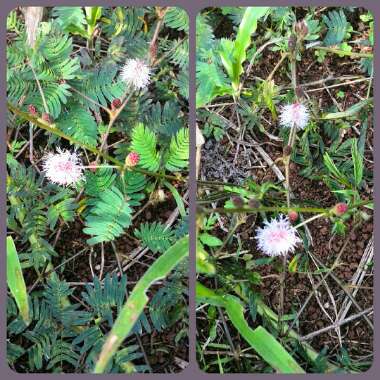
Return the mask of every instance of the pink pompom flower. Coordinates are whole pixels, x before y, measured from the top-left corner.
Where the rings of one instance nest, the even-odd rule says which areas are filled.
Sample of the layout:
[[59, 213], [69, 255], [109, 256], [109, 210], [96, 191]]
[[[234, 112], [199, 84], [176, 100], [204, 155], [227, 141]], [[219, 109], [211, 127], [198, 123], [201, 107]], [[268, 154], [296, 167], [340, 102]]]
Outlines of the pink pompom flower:
[[309, 112], [306, 106], [299, 102], [294, 102], [296, 103], [286, 105], [281, 108], [280, 121], [280, 126], [287, 128], [292, 128], [293, 126], [297, 129], [303, 129], [307, 126], [309, 119]]
[[297, 230], [291, 225], [288, 218], [281, 214], [278, 217], [264, 223], [264, 227], [256, 229], [256, 236], [258, 248], [265, 254], [269, 256], [284, 256], [289, 252], [293, 252], [297, 244], [301, 242], [301, 240], [298, 236]]
[[135, 89], [141, 89], [147, 87], [150, 81], [150, 69], [148, 65], [144, 61], [140, 59], [128, 59], [123, 67], [121, 71], [121, 78], [126, 84], [131, 86]]
[[73, 185], [84, 178], [83, 173], [83, 167], [80, 159], [76, 153], [68, 150], [62, 150], [59, 148], [57, 148], [57, 153], [48, 153], [44, 158], [43, 166], [43, 170], [47, 178], [50, 182], [65, 186]]

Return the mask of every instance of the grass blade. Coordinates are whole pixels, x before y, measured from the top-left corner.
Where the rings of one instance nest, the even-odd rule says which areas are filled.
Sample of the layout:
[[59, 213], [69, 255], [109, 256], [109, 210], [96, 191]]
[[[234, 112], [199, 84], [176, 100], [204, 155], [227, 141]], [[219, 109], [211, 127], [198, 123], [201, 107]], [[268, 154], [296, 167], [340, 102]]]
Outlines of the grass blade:
[[257, 27], [257, 21], [267, 13], [269, 7], [247, 7], [245, 11], [238, 30], [237, 36], [235, 41], [225, 40], [227, 39], [222, 40], [221, 51], [220, 53], [223, 64], [231, 80], [234, 91], [239, 91], [240, 76], [243, 72], [243, 64], [246, 59], [246, 52], [251, 42], [251, 36], [255, 31]]
[[224, 307], [228, 315], [231, 322], [243, 337], [258, 354], [274, 369], [280, 373], [292, 374], [297, 373], [306, 373], [299, 365], [279, 342], [266, 330], [261, 325], [254, 330], [249, 326], [244, 317], [244, 310], [242, 305], [237, 297], [230, 295], [219, 296], [211, 290], [198, 283], [196, 289], [197, 299], [217, 306]]
[[363, 178], [363, 173], [364, 167], [363, 162], [363, 158], [359, 152], [357, 139], [352, 139], [351, 152], [353, 161], [354, 171], [354, 179], [355, 187], [359, 189]]
[[327, 113], [321, 117], [321, 120], [333, 120], [352, 117], [359, 113], [363, 108], [372, 103], [372, 98], [371, 98], [360, 101], [347, 109], [347, 110], [340, 112]]
[[27, 326], [30, 322], [29, 305], [28, 300], [28, 296], [24, 279], [20, 263], [15, 245], [12, 237], [8, 235], [7, 240], [7, 283], [11, 293], [15, 300], [18, 307], [20, 314]]
[[160, 279], [165, 278], [174, 267], [188, 255], [189, 245], [189, 239], [186, 235], [176, 243], [157, 259], [138, 282], [129, 296], [113, 326], [103, 346], [98, 360], [95, 367], [94, 373], [103, 373], [114, 354], [125, 338], [128, 336], [137, 320], [148, 302], [147, 292], [151, 285]]

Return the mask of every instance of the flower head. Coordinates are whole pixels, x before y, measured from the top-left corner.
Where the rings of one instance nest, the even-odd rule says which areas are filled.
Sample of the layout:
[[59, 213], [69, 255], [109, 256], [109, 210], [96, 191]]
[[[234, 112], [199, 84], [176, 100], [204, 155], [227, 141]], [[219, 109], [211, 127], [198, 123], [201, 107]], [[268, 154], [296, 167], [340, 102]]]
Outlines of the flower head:
[[298, 236], [297, 231], [290, 223], [288, 218], [281, 214], [280, 213], [279, 217], [265, 222], [265, 226], [256, 230], [256, 237], [259, 249], [265, 254], [269, 256], [276, 256], [285, 255], [289, 252], [293, 252], [295, 247], [301, 240]]
[[138, 89], [145, 88], [149, 84], [150, 80], [150, 69], [148, 65], [142, 60], [138, 59], [128, 59], [122, 69], [121, 74], [121, 79], [129, 85], [133, 86], [135, 90]]
[[294, 127], [298, 129], [304, 129], [308, 123], [309, 117], [309, 112], [306, 106], [301, 103], [297, 102], [295, 103], [286, 105], [282, 107], [280, 117], [280, 125], [284, 127], [289, 128]]
[[125, 166], [128, 167], [133, 167], [137, 165], [140, 160], [140, 157], [138, 153], [136, 152], [130, 152], [127, 156], [125, 160]]
[[50, 152], [44, 159], [43, 168], [47, 178], [52, 182], [61, 185], [65, 186], [72, 185], [76, 183], [83, 178], [83, 168], [80, 160], [78, 156], [75, 152], [71, 153], [70, 151], [66, 150], [62, 151], [62, 150], [58, 148], [58, 153], [54, 153]]

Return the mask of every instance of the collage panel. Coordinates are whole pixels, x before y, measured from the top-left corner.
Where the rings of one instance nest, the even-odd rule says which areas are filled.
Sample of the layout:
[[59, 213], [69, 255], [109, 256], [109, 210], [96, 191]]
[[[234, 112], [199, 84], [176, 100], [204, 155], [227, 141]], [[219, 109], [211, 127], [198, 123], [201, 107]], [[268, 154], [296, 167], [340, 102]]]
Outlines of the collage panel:
[[188, 103], [189, 22], [187, 12], [180, 7], [78, 6], [51, 6], [47, 7], [15, 7], [6, 18], [7, 152], [6, 158], [7, 222], [7, 342], [7, 365], [17, 373], [122, 373], [179, 373], [187, 366], [189, 346], [188, 279], [188, 197], [189, 150]]
[[196, 19], [197, 200], [196, 305], [197, 333], [196, 353], [199, 369], [209, 373], [363, 373], [371, 367], [373, 360], [374, 317], [373, 296], [374, 255], [373, 246], [373, 137], [374, 15], [361, 7], [212, 7], [201, 10]]

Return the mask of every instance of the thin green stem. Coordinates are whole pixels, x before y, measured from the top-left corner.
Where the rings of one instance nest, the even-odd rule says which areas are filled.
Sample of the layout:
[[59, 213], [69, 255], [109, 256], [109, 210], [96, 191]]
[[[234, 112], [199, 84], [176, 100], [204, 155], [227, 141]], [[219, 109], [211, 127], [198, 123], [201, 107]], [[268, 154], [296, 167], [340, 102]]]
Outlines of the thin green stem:
[[[34, 124], [40, 128], [64, 139], [68, 141], [72, 144], [78, 145], [82, 148], [87, 150], [97, 155], [98, 154], [106, 160], [115, 164], [120, 172], [124, 172], [124, 164], [120, 161], [113, 157], [103, 152], [100, 152], [96, 147], [90, 146], [78, 140], [71, 136], [67, 135], [55, 127], [55, 124], [48, 124], [40, 118], [36, 118], [20, 110], [8, 102], [7, 105], [8, 109], [18, 116]], [[188, 180], [179, 175], [178, 176], [168, 175], [161, 173], [157, 173], [146, 170], [139, 168], [136, 167], [128, 169], [128, 170], [136, 172], [149, 176], [157, 178], [164, 178], [170, 180], [181, 182], [185, 182]]]
[[102, 140], [100, 148], [95, 161], [97, 163], [100, 157], [100, 153], [103, 152], [105, 146], [111, 129], [116, 120], [122, 111], [125, 107], [127, 103], [130, 99], [133, 94], [130, 87], [129, 85], [123, 96], [122, 104], [120, 108], [115, 111], [111, 111], [110, 116], [110, 120], [105, 134]]
[[[244, 207], [234, 208], [226, 208], [222, 207], [216, 208], [204, 208], [200, 206], [198, 208], [198, 213], [208, 214], [219, 213], [225, 214], [240, 213], [249, 213], [272, 212], [279, 212], [286, 213], [292, 210], [297, 212], [304, 213], [312, 213], [329, 215], [331, 211], [331, 207], [329, 208], [311, 207], [302, 207], [294, 206], [290, 207], [266, 206], [262, 206], [255, 208]], [[353, 204], [348, 208], [347, 212], [348, 212], [359, 207], [364, 206], [373, 202], [372, 200], [364, 200]]]
[[205, 208], [199, 207], [199, 212], [206, 214], [219, 213], [229, 214], [230, 213], [250, 213], [271, 212], [281, 212], [286, 213], [292, 210], [299, 212], [308, 213], [327, 213], [330, 209], [309, 207], [293, 207], [295, 206], [289, 207], [265, 206], [261, 206], [257, 208], [239, 207], [241, 208], [226, 208], [222, 207], [218, 208]]
[[113, 165], [105, 165], [101, 164], [103, 165], [83, 165], [80, 167], [87, 169], [87, 168], [90, 169], [107, 168], [119, 168], [119, 166]]
[[352, 58], [373, 58], [373, 54], [371, 53], [364, 53], [352, 52], [339, 49], [326, 47], [320, 46], [314, 46], [316, 47], [311, 47], [316, 50], [320, 50], [329, 52], [337, 54], [346, 56], [350, 56]]

